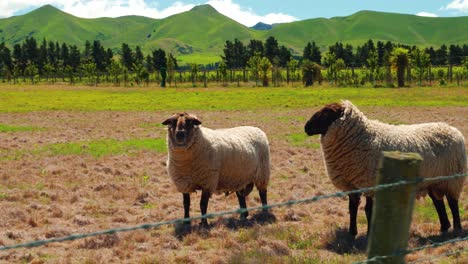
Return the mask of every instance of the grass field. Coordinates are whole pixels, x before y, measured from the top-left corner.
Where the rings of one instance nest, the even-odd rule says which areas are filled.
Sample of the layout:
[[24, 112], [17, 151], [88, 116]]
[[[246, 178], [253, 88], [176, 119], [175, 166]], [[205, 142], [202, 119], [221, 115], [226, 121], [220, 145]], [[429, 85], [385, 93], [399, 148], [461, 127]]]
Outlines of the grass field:
[[21, 112], [61, 110], [100, 111], [106, 110], [119, 111], [163, 111], [186, 110], [259, 110], [274, 110], [297, 109], [323, 105], [330, 102], [345, 99], [350, 100], [361, 106], [468, 106], [468, 102], [466, 94], [467, 88], [418, 88], [412, 89], [404, 88], [400, 89], [388, 88], [258, 88], [168, 88], [164, 89], [156, 88], [129, 88], [99, 87], [51, 86], [42, 85], [40, 86], [14, 86], [10, 87], [0, 86], [0, 112]]
[[[268, 134], [271, 147], [272, 172], [268, 195], [270, 204], [337, 192], [326, 175], [320, 151], [319, 137], [305, 137], [303, 126], [310, 116], [324, 104], [343, 99], [350, 99], [370, 118], [396, 124], [403, 124], [442, 121], [459, 128], [464, 135], [468, 135], [468, 88], [357, 89], [345, 88], [185, 88], [178, 89], [65, 86], [9, 86], [1, 85], [0, 91], [0, 246], [73, 234], [175, 219], [183, 216], [182, 195], [176, 191], [165, 170], [166, 161], [165, 130], [160, 123], [176, 111], [187, 111], [197, 114], [204, 126], [215, 128], [249, 125], [258, 126]], [[192, 232], [184, 233], [174, 226], [166, 226], [149, 230], [124, 233], [53, 244], [41, 247], [0, 252], [0, 263], [280, 263], [347, 263], [365, 259], [366, 221], [362, 202], [358, 214], [359, 236], [352, 242], [346, 232], [348, 224], [348, 203], [346, 198], [334, 198], [310, 204], [274, 209], [275, 222], [259, 223], [250, 218], [248, 226], [239, 227], [237, 215], [208, 220], [213, 227], [208, 231], [199, 230], [197, 221], [192, 223]], [[428, 197], [416, 201], [408, 246], [415, 247], [454, 238], [452, 233], [440, 235], [437, 215]], [[468, 241], [409, 254], [407, 262], [467, 248]], [[238, 207], [236, 196], [213, 195], [207, 212], [230, 210]], [[468, 201], [466, 184], [461, 197], [460, 208], [465, 237], [468, 229]], [[467, 263], [467, 253], [438, 259], [433, 263]], [[191, 216], [199, 216], [198, 203], [200, 196], [192, 193]], [[249, 207], [261, 204], [255, 189], [246, 200]]]

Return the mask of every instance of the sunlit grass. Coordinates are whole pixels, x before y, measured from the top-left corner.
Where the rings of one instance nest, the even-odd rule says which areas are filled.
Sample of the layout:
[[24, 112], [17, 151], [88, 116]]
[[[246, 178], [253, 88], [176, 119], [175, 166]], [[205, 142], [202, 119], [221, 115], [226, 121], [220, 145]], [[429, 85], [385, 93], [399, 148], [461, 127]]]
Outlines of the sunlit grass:
[[318, 139], [318, 136], [309, 136], [304, 133], [296, 133], [292, 134], [289, 134], [287, 137], [288, 142], [292, 145], [294, 146], [301, 147], [305, 147], [315, 149], [319, 149], [320, 147], [320, 143]]
[[15, 132], [32, 131], [36, 131], [41, 129], [39, 128], [27, 126], [14, 126], [3, 124], [0, 123], [0, 133], [5, 132]]
[[120, 141], [118, 140], [110, 139], [87, 141], [75, 142], [59, 143], [51, 144], [32, 149], [27, 149], [8, 152], [0, 152], [0, 160], [17, 160], [28, 154], [36, 156], [50, 156], [73, 155], [90, 155], [96, 158], [112, 155], [127, 154], [131, 154], [143, 150], [152, 151], [160, 153], [165, 153], [167, 148], [165, 139], [156, 138], [154, 139], [151, 138], [147, 139], [133, 139]]
[[[431, 200], [427, 195], [422, 201], [418, 201], [415, 203], [414, 210], [414, 217], [424, 222], [434, 222], [434, 223], [438, 222], [439, 218], [438, 217], [437, 212]], [[459, 212], [462, 217], [464, 214], [464, 210], [463, 206], [459, 206]], [[446, 200], [445, 202], [448, 215], [450, 210]]]
[[96, 111], [109, 110], [138, 111], [179, 110], [279, 110], [303, 108], [323, 105], [332, 102], [347, 99], [360, 106], [468, 106], [468, 88], [407, 88], [401, 89], [379, 88], [324, 88], [320, 87], [304, 88], [283, 87], [279, 88], [177, 88], [158, 88], [102, 87], [54, 86], [21, 86], [0, 86], [0, 112], [20, 112], [62, 110]]
[[109, 139], [104, 140], [100, 140], [84, 142], [75, 142], [51, 144], [37, 150], [40, 153], [50, 154], [55, 156], [64, 155], [90, 155], [96, 158], [109, 155], [125, 154], [141, 150], [146, 150], [158, 152], [165, 152], [166, 148], [166, 144], [165, 139], [135, 139], [120, 141]]

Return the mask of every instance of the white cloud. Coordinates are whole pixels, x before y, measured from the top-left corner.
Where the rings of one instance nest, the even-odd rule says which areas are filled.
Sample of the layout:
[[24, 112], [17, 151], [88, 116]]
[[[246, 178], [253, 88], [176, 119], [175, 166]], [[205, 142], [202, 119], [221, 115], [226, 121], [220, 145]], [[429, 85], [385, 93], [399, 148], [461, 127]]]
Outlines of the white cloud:
[[214, 7], [217, 11], [234, 20], [238, 21], [238, 22], [247, 26], [252, 26], [259, 22], [263, 22], [269, 24], [290, 22], [298, 20], [298, 19], [292, 16], [286, 14], [280, 13], [270, 13], [266, 15], [262, 16], [257, 14], [251, 9], [247, 9], [243, 8], [239, 5], [230, 0], [210, 0], [206, 3]]
[[155, 18], [162, 18], [189, 10], [195, 6], [191, 4], [184, 4], [180, 2], [176, 2], [167, 8], [159, 11], [156, 6], [150, 6], [143, 0], [90, 0], [86, 1], [82, 0], [76, 0], [74, 1], [57, 1], [61, 3], [57, 5], [64, 11], [79, 17], [91, 18], [104, 17], [117, 17], [131, 15], [137, 15]]
[[179, 13], [187, 11], [196, 6], [192, 4], [186, 4], [177, 1], [165, 9], [159, 10], [156, 5], [151, 5], [142, 0], [59, 0], [9, 0], [7, 1], [0, 1], [0, 17], [7, 17], [11, 16], [16, 12], [23, 9], [33, 7], [39, 7], [46, 4], [51, 4], [58, 7], [65, 12], [66, 12], [78, 17], [88, 18], [107, 17], [116, 17], [130, 15], [137, 15], [155, 18], [162, 18]]
[[468, 13], [468, 0], [454, 0], [446, 6], [445, 7], [446, 10], [454, 10], [459, 11], [464, 13]]
[[438, 17], [438, 15], [433, 13], [424, 12], [420, 12], [416, 14], [417, 16], [430, 17]]
[[[164, 9], [158, 8], [157, 0], [155, 4], [151, 4], [144, 0], [5, 0], [0, 0], [0, 17], [10, 17], [16, 12], [27, 8], [38, 7], [47, 4], [51, 4], [58, 7], [62, 10], [75, 16], [86, 18], [109, 17], [116, 17], [130, 15], [137, 15], [155, 18], [163, 18], [189, 10], [196, 5], [191, 4], [187, 4], [180, 1], [175, 2], [170, 6]], [[244, 8], [230, 0], [206, 0], [205, 4], [209, 4], [226, 16], [238, 22], [247, 26], [252, 26], [259, 22], [269, 23], [268, 24], [289, 22], [298, 20], [297, 18], [283, 13], [270, 13], [262, 16], [257, 14], [251, 9]]]
[[11, 16], [16, 12], [32, 6], [41, 6], [51, 1], [43, 0], [32, 1], [30, 0], [2, 0], [4, 1], [0, 1], [0, 17], [9, 17]]

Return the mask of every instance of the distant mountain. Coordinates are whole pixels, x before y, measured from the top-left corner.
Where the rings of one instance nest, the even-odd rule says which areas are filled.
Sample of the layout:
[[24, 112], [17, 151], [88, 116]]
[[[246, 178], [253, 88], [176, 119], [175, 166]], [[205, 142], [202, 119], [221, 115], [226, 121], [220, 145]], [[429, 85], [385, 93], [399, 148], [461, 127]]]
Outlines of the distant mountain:
[[258, 22], [257, 24], [250, 28], [257, 30], [270, 30], [273, 26], [269, 24], [266, 24], [262, 22]]
[[468, 17], [435, 18], [401, 14], [367, 11], [362, 11], [346, 17], [318, 18], [274, 25], [269, 30], [260, 30], [247, 27], [221, 14], [209, 5], [196, 6], [192, 10], [162, 19], [155, 19], [139, 16], [129, 16], [114, 18], [104, 18], [88, 19], [76, 17], [61, 11], [53, 6], [46, 5], [23, 15], [0, 19], [0, 41], [11, 47], [17, 43], [21, 43], [27, 36], [32, 36], [40, 42], [44, 39], [83, 46], [86, 40], [100, 40], [104, 46], [118, 51], [124, 42], [133, 46], [140, 45], [145, 53], [156, 48], [162, 48], [186, 62], [208, 63], [220, 60], [225, 41], [236, 39], [246, 42], [250, 39], [264, 40], [273, 35], [281, 45], [285, 45], [297, 54], [301, 54], [304, 47], [308, 41], [314, 41], [323, 48], [338, 41], [359, 46], [369, 39], [397, 42], [413, 45], [426, 46], [439, 46], [443, 44], [468, 44]]

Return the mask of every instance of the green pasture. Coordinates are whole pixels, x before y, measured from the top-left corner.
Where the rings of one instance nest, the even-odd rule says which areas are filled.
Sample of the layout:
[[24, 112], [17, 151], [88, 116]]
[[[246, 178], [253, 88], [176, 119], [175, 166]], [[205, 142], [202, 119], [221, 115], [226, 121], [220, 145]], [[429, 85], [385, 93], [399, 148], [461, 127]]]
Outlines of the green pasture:
[[108, 155], [113, 155], [130, 153], [141, 150], [160, 152], [166, 152], [166, 139], [149, 139], [134, 139], [122, 141], [118, 141], [113, 139], [99, 140], [80, 142], [58, 143], [45, 146], [32, 152], [39, 154], [47, 154], [56, 156], [63, 155], [81, 155], [86, 154], [95, 157], [100, 157]]
[[[5, 124], [1, 117], [14, 113], [23, 113], [41, 111], [178, 111], [204, 110], [219, 111], [241, 110], [248, 114], [258, 111], [272, 111], [284, 113], [274, 121], [278, 122], [305, 121], [304, 117], [291, 116], [290, 109], [303, 109], [321, 106], [325, 104], [343, 99], [349, 99], [359, 106], [391, 106], [400, 107], [415, 106], [428, 107], [459, 106], [464, 107], [468, 106], [468, 88], [459, 87], [403, 88], [337, 88], [317, 86], [310, 88], [283, 87], [273, 88], [219, 88], [197, 88], [105, 87], [74, 86], [64, 85], [0, 85], [0, 132], [15, 132], [28, 131], [32, 133], [43, 128]], [[288, 251], [295, 250], [292, 256], [275, 256], [250, 246], [244, 251], [234, 254], [228, 259], [228, 263], [266, 262], [319, 263], [325, 261], [329, 263], [349, 263], [364, 259], [366, 254], [354, 248], [353, 244], [337, 234], [311, 231], [301, 233], [301, 226], [293, 226], [292, 221], [283, 226], [280, 219], [279, 224], [242, 228], [232, 232], [233, 239], [243, 244], [263, 236], [268, 240], [283, 242]], [[0, 161], [21, 159], [28, 155], [36, 158], [67, 155], [88, 156], [98, 159], [102, 157], [116, 155], [132, 155], [141, 151], [164, 153], [167, 149], [165, 138], [135, 138], [126, 140], [106, 139], [96, 139], [31, 146], [27, 149], [0, 150]], [[437, 214], [428, 197], [415, 206], [414, 217], [418, 222], [437, 223]], [[294, 147], [305, 147], [309, 149], [320, 149], [318, 137], [309, 137], [299, 132], [285, 134], [285, 140]], [[31, 188], [42, 190], [45, 185], [40, 182], [34, 185], [21, 184], [0, 186], [0, 201], [10, 199], [10, 189]], [[337, 241], [336, 247], [349, 253], [334, 255], [325, 259], [318, 252], [324, 250], [323, 241]], [[213, 240], [206, 239], [198, 242], [198, 249], [207, 250], [213, 248]], [[162, 124], [146, 122], [140, 124], [139, 128], [152, 129], [162, 129]], [[139, 205], [148, 212], [158, 207], [153, 203]], [[150, 176], [146, 174], [139, 177], [142, 186], [148, 183]], [[359, 224], [366, 224], [364, 214], [359, 214]], [[461, 216], [466, 215], [466, 208], [460, 208]], [[340, 226], [336, 225], [326, 232], [332, 232]], [[442, 259], [442, 261], [454, 261], [454, 257]], [[288, 180], [287, 176], [279, 176], [283, 180]], [[277, 194], [272, 193], [273, 200]], [[391, 123], [401, 122], [396, 120]]]
[[291, 87], [273, 88], [166, 88], [93, 87], [30, 85], [0, 86], [0, 112], [21, 112], [61, 110], [68, 111], [102, 111], [106, 110], [125, 111], [156, 111], [165, 110], [169, 111], [212, 110], [282, 110], [315, 107], [343, 99], [347, 99], [360, 106], [468, 106], [468, 89], [448, 87], [436, 88], [328, 88], [317, 87], [309, 88], [295, 88]]
[[34, 131], [39, 130], [41, 129], [33, 127], [27, 126], [14, 126], [0, 123], [0, 133], [9, 132], [17, 132], [30, 131]]
[[166, 151], [167, 147], [165, 138], [141, 138], [137, 139], [121, 140], [109, 139], [95, 140], [75, 142], [71, 142], [50, 144], [40, 147], [35, 147], [26, 150], [2, 151], [0, 149], [0, 160], [16, 160], [21, 159], [23, 155], [44, 156], [80, 155], [89, 155], [95, 158], [112, 155], [121, 155], [123, 154], [130, 155], [139, 151], [150, 151], [162, 153]]

